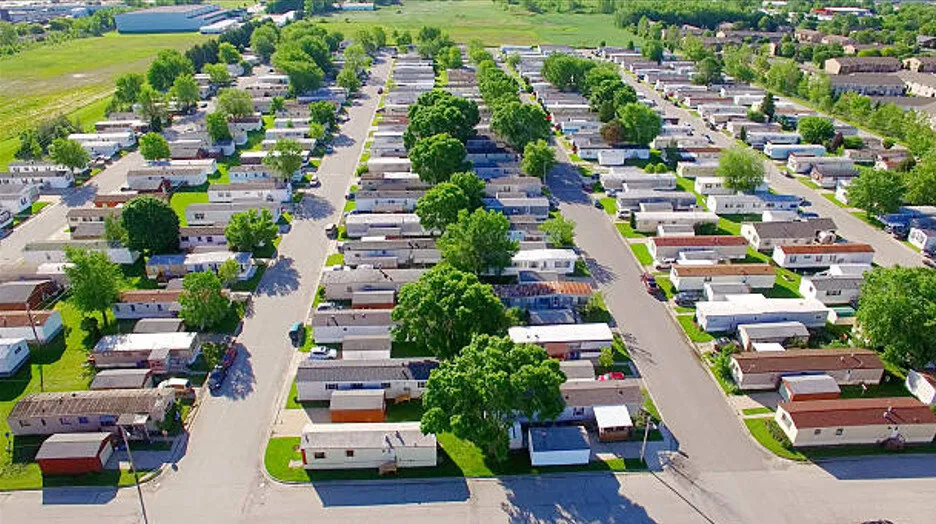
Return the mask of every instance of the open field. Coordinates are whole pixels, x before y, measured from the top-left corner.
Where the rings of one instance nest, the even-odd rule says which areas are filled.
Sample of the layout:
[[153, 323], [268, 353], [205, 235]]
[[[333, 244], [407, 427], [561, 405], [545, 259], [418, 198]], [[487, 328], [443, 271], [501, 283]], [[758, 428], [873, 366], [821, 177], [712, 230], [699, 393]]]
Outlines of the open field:
[[422, 26], [436, 26], [448, 33], [454, 41], [463, 42], [473, 39], [478, 39], [490, 46], [502, 44], [531, 44], [544, 43], [594, 47], [604, 40], [608, 45], [622, 46], [633, 40], [636, 44], [639, 39], [635, 35], [614, 26], [613, 15], [591, 14], [535, 14], [520, 8], [504, 8], [493, 4], [488, 0], [454, 0], [443, 2], [407, 1], [404, 6], [394, 6], [384, 7], [372, 12], [336, 13], [322, 18], [347, 36], [352, 36], [360, 28], [383, 24], [387, 29], [410, 30], [415, 35]]
[[183, 50], [209, 37], [195, 33], [122, 35], [112, 32], [101, 37], [73, 40], [57, 45], [41, 46], [12, 56], [0, 58], [0, 162], [0, 168], [5, 168], [19, 144], [16, 137], [20, 131], [44, 119], [60, 114], [66, 114], [87, 124], [101, 118], [113, 88], [113, 78], [125, 72], [143, 72], [159, 50], [169, 48]]

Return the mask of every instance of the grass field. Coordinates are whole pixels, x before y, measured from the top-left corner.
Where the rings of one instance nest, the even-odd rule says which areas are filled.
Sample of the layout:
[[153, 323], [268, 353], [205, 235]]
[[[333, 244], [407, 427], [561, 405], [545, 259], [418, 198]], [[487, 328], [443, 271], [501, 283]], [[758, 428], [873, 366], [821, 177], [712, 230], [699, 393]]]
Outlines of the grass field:
[[714, 340], [714, 337], [706, 332], [701, 330], [695, 322], [694, 315], [690, 314], [688, 315], [677, 315], [677, 321], [686, 333], [690, 340], [695, 343], [702, 343]]
[[338, 13], [318, 19], [326, 21], [347, 36], [353, 36], [358, 29], [375, 25], [383, 25], [388, 29], [409, 30], [415, 35], [422, 26], [436, 26], [449, 34], [455, 41], [464, 43], [472, 39], [479, 39], [487, 45], [508, 44], [531, 44], [544, 43], [594, 47], [604, 40], [608, 45], [625, 46], [629, 41], [640, 42], [636, 36], [615, 26], [613, 15], [552, 13], [546, 14], [535, 14], [517, 7], [506, 8], [494, 5], [488, 0], [453, 0], [444, 2], [408, 1], [402, 6], [382, 7], [373, 12]]
[[650, 253], [648, 247], [644, 244], [631, 244], [630, 248], [640, 263], [645, 266], [653, 264], [653, 258]]
[[56, 45], [42, 46], [0, 59], [0, 166], [4, 169], [18, 146], [17, 133], [45, 119], [61, 113], [79, 119], [84, 126], [102, 118], [112, 90], [115, 76], [129, 72], [143, 72], [159, 50], [170, 48], [184, 50], [209, 37], [195, 33], [122, 35], [112, 32], [101, 37], [72, 40]]

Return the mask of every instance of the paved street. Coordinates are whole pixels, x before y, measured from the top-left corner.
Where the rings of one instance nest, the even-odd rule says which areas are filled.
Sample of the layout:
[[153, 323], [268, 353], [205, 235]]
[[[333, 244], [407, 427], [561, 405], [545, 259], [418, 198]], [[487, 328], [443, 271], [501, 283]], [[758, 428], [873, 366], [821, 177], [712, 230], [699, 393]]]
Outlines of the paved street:
[[[908, 247], [882, 231], [872, 227], [826, 199], [818, 192], [782, 174], [775, 163], [765, 159], [768, 184], [779, 193], [797, 195], [806, 199], [812, 203], [810, 210], [824, 217], [831, 217], [835, 222], [841, 235], [850, 241], [870, 243], [876, 249], [875, 262], [881, 265], [922, 266], [921, 256]], [[738, 144], [735, 140], [720, 132], [710, 130], [699, 117], [664, 100], [657, 92], [647, 85], [639, 82], [632, 75], [622, 74], [623, 79], [635, 88], [637, 92], [657, 102], [665, 111], [667, 116], [679, 116], [680, 122], [691, 124], [698, 136], [709, 135], [718, 147], [727, 148]]]
[[[547, 182], [562, 203], [562, 213], [577, 222], [577, 237], [662, 414], [681, 446], [664, 473], [615, 475], [604, 473], [473, 479], [453, 479], [335, 483], [289, 486], [271, 482], [262, 472], [262, 454], [277, 407], [284, 401], [293, 351], [284, 334], [289, 324], [305, 317], [329, 245], [322, 227], [337, 218], [376, 104], [376, 87], [385, 80], [389, 64], [380, 63], [335, 148], [320, 169], [323, 186], [306, 198], [305, 210], [280, 244], [280, 257], [265, 275], [255, 300], [253, 315], [246, 319], [240, 340], [246, 348], [220, 396], [206, 398], [195, 421], [185, 457], [143, 488], [151, 523], [328, 522], [492, 522], [761, 523], [842, 523], [884, 518], [903, 523], [929, 522], [936, 488], [936, 456], [897, 456], [813, 465], [785, 463], [764, 452], [752, 441], [661, 304], [646, 294], [640, 286], [638, 265], [604, 212], [593, 207], [579, 188], [576, 172], [566, 162], [557, 167]], [[83, 488], [0, 493], [0, 522], [89, 523], [136, 523], [141, 519], [134, 489]]]

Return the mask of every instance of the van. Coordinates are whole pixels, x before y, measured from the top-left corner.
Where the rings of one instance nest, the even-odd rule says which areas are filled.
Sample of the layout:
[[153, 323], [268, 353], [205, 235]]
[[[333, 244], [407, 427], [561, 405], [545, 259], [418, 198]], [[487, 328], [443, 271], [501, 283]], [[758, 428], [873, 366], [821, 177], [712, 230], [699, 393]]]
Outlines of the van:
[[304, 329], [304, 325], [300, 322], [295, 322], [289, 330], [288, 334], [289, 338], [293, 345], [297, 347], [301, 345], [303, 341]]

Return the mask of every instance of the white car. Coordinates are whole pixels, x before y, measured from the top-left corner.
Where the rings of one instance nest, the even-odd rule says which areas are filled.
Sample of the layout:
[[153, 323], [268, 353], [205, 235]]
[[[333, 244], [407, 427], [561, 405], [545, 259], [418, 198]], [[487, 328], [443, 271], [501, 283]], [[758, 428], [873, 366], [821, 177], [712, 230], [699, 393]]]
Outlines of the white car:
[[311, 348], [309, 355], [309, 360], [329, 360], [337, 358], [337, 350], [331, 348], [320, 346], [315, 346]]

